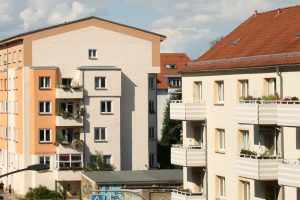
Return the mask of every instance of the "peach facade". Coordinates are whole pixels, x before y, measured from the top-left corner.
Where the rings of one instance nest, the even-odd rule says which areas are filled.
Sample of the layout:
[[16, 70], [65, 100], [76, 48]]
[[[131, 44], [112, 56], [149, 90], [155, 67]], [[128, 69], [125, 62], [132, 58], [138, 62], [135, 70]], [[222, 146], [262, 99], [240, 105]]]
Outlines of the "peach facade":
[[147, 105], [151, 102], [156, 106], [156, 92], [148, 89], [148, 81], [150, 76], [155, 77], [159, 73], [160, 55], [160, 43], [165, 37], [157, 34], [93, 17], [35, 31], [3, 40], [0, 50], [0, 157], [0, 174], [23, 168], [29, 165], [39, 163], [50, 163], [50, 171], [44, 173], [28, 172], [20, 173], [3, 180], [6, 185], [11, 184], [17, 194], [25, 194], [29, 187], [34, 187], [41, 184], [53, 189], [65, 181], [72, 189], [69, 195], [74, 196], [79, 194], [77, 190], [80, 183], [80, 173], [83, 167], [91, 163], [95, 154], [99, 152], [104, 156], [105, 162], [109, 162], [118, 170], [140, 170], [156, 167], [156, 142], [148, 138], [149, 126], [156, 126], [156, 115], [150, 113]]

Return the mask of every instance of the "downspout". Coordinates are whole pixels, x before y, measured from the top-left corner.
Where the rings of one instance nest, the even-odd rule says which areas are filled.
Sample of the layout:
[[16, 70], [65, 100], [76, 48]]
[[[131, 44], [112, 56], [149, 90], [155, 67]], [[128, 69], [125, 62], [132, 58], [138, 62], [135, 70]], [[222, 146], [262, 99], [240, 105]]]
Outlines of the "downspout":
[[[86, 155], [86, 133], [85, 129], [86, 129], [85, 123], [86, 117], [86, 111], [85, 114], [83, 116], [83, 132], [84, 136], [83, 149], [83, 167], [86, 167], [87, 166]], [[83, 109], [86, 110], [85, 99], [85, 79], [84, 74], [85, 70], [83, 68], [82, 73], [82, 81], [83, 89], [82, 87], [83, 93]]]
[[207, 131], [208, 133], [207, 128], [207, 121], [206, 118], [204, 123], [205, 133], [205, 146], [206, 162], [206, 185], [205, 183], [206, 187], [206, 199], [208, 199], [208, 139], [207, 135], [208, 137]]
[[[277, 65], [276, 70], [276, 72], [280, 79], [280, 99], [282, 102], [283, 98], [283, 82], [282, 73]], [[280, 127], [281, 141], [281, 159], [284, 159], [285, 155], [284, 157], [284, 131], [283, 126]], [[285, 200], [285, 188], [282, 184], [282, 200]]]

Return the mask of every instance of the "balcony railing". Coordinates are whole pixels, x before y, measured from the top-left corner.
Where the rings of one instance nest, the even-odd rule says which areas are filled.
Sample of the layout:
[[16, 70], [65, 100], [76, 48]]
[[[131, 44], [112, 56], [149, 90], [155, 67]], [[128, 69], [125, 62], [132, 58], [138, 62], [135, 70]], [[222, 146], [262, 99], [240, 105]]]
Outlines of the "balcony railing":
[[206, 200], [206, 196], [202, 193], [193, 193], [176, 190], [173, 190], [171, 194], [171, 199], [174, 200]]
[[300, 101], [280, 101], [280, 104], [278, 104], [277, 119], [277, 124], [281, 126], [287, 126], [300, 127]]
[[278, 157], [274, 156], [270, 157], [252, 156], [242, 155], [244, 154], [240, 154], [238, 155], [237, 164], [237, 172], [240, 177], [243, 177], [258, 180], [277, 180], [278, 176], [278, 161], [279, 163]]
[[283, 185], [300, 188], [300, 160], [283, 160], [279, 163], [278, 170], [278, 183], [279, 185]]
[[83, 98], [83, 90], [80, 86], [79, 88], [65, 87], [64, 87], [61, 86], [56, 89], [56, 98], [65, 99], [78, 99]]
[[199, 167], [206, 166], [206, 153], [204, 148], [198, 145], [182, 146], [184, 145], [173, 145], [171, 149], [171, 163], [177, 165], [191, 167]]
[[253, 100], [242, 100], [244, 101], [239, 101], [237, 107], [237, 119], [238, 123], [247, 124], [277, 124], [277, 101], [273, 101]]
[[170, 104], [170, 119], [179, 120], [205, 120], [206, 118], [206, 107], [204, 102], [200, 101], [190, 101], [192, 102], [177, 100], [172, 100]]
[[81, 116], [76, 116], [70, 115], [72, 116], [56, 116], [56, 125], [59, 126], [83, 126], [83, 117]]

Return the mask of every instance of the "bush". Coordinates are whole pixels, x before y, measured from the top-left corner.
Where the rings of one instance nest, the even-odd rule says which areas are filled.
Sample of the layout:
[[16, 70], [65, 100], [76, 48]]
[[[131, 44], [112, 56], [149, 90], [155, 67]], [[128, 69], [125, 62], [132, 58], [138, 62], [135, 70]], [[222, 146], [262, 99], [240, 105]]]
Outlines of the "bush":
[[39, 185], [38, 187], [32, 188], [30, 187], [28, 192], [26, 193], [25, 198], [27, 200], [34, 200], [49, 199], [54, 200], [58, 199], [60, 200], [65, 199], [59, 192], [53, 191], [49, 189], [45, 186]]
[[242, 149], [240, 153], [241, 154], [245, 155], [246, 157], [255, 156], [257, 155], [257, 153], [253, 151]]

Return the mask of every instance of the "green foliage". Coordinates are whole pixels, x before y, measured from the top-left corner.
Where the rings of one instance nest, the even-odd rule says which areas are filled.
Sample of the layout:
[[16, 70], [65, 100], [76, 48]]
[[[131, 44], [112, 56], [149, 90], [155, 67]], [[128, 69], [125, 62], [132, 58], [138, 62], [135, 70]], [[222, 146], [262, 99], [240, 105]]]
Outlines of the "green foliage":
[[96, 151], [96, 155], [92, 156], [92, 158], [90, 164], [85, 167], [85, 171], [114, 171], [115, 167], [112, 165], [104, 162], [104, 159], [102, 153]]
[[246, 157], [255, 156], [258, 154], [254, 151], [253, 151], [242, 149], [240, 153], [241, 154], [245, 155]]
[[264, 96], [263, 95], [262, 100], [272, 100], [272, 101], [276, 100], [276, 97], [272, 95], [268, 95], [270, 96]]
[[171, 165], [170, 160], [171, 160], [170, 156], [171, 152], [170, 152], [172, 143], [173, 144], [177, 144], [181, 142], [182, 124], [182, 122], [180, 121], [171, 120], [170, 117], [170, 101], [173, 100], [180, 100], [182, 95], [178, 94], [173, 94], [167, 102], [164, 112], [163, 126], [162, 131], [162, 135], [161, 140], [158, 144], [158, 161], [160, 164], [160, 168], [162, 169], [173, 168], [175, 167]]
[[60, 199], [58, 200], [66, 199], [59, 192], [53, 191], [49, 189], [45, 186], [39, 185], [38, 187], [32, 188], [30, 187], [28, 192], [26, 193], [25, 198], [27, 200], [34, 200], [49, 199], [53, 200]]

